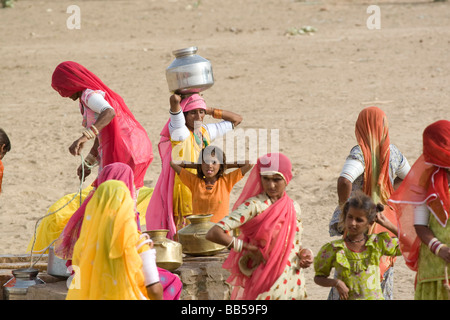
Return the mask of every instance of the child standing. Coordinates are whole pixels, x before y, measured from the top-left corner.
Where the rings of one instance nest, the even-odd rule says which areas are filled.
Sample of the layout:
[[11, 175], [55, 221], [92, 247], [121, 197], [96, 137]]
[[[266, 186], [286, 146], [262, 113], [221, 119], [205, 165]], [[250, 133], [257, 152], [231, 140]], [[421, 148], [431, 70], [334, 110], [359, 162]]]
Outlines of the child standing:
[[227, 168], [225, 155], [221, 149], [215, 146], [210, 145], [203, 149], [199, 156], [199, 160], [197, 164], [197, 174], [192, 173], [185, 169], [182, 164], [179, 165], [171, 161], [171, 166], [179, 176], [181, 181], [192, 191], [192, 198], [193, 214], [212, 214], [211, 221], [215, 223], [219, 221], [228, 214], [229, 206], [229, 196], [232, 189], [235, 184], [242, 179], [245, 174], [253, 167], [247, 162], [238, 169], [228, 173], [224, 173]]
[[6, 154], [6, 153], [10, 151], [11, 147], [11, 144], [9, 139], [7, 135], [4, 130], [0, 128], [0, 192], [1, 194], [1, 190], [3, 175], [4, 167], [2, 161], [1, 161]]
[[[371, 198], [361, 192], [357, 192], [344, 205], [340, 222], [343, 226], [345, 234], [344, 238], [325, 244], [320, 250], [314, 260], [315, 276], [314, 280], [316, 284], [325, 287], [336, 287], [341, 300], [384, 300], [381, 288], [379, 263], [381, 255], [392, 256], [401, 256], [398, 239], [390, 237], [387, 232], [367, 235], [369, 229], [375, 221], [396, 235], [398, 229], [381, 213], [384, 209], [382, 204], [375, 205]], [[336, 272], [336, 278], [328, 278], [333, 267]]]

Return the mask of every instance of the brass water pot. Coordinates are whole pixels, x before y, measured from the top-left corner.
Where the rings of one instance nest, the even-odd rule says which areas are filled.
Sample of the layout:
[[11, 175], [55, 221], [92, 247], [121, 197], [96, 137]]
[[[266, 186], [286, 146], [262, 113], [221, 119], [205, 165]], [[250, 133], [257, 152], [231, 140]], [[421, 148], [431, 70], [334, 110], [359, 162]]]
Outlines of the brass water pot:
[[156, 251], [156, 263], [158, 267], [165, 269], [169, 271], [173, 271], [180, 267], [183, 263], [182, 256], [182, 246], [181, 244], [166, 237], [169, 230], [165, 229], [160, 229], [158, 230], [149, 230], [144, 232], [148, 234], [152, 240]]
[[211, 213], [206, 215], [195, 215], [187, 216], [187, 218], [191, 223], [178, 231], [178, 235], [179, 241], [182, 245], [183, 253], [188, 254], [194, 256], [207, 256], [214, 255], [225, 249], [225, 246], [209, 241], [205, 237], [210, 228], [215, 225], [210, 219], [212, 217]]

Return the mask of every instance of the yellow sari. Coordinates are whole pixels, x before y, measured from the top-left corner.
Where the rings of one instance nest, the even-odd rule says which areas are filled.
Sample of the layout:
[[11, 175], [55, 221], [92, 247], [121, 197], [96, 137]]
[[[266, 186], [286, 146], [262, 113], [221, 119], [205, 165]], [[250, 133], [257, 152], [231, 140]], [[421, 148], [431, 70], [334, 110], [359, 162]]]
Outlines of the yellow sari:
[[73, 263], [75, 274], [72, 280], [66, 299], [71, 300], [127, 300], [148, 299], [144, 281], [144, 275], [142, 269], [142, 260], [138, 252], [148, 250], [148, 244], [143, 245], [139, 251], [137, 247], [141, 240], [135, 219], [134, 204], [127, 187], [123, 182], [115, 180], [109, 180], [100, 185], [87, 206], [79, 238], [75, 245], [73, 255]]
[[[54, 240], [58, 238], [69, 220], [73, 214], [80, 206], [80, 194], [74, 200], [75, 192], [64, 196], [58, 200], [48, 209], [47, 214], [54, 213], [42, 219], [36, 231], [36, 239], [33, 247], [34, 234], [29, 243], [26, 251], [30, 253], [33, 248], [33, 253], [48, 253], [48, 249], [43, 252]], [[93, 186], [89, 186], [81, 191], [81, 201], [82, 203], [92, 190], [93, 190]]]
[[[48, 253], [48, 249], [44, 252], [43, 252], [53, 241], [59, 237], [67, 223], [74, 213], [80, 206], [80, 202], [79, 195], [69, 203], [68, 202], [74, 197], [75, 193], [71, 193], [64, 196], [58, 200], [48, 209], [47, 214], [54, 212], [56, 212], [42, 219], [36, 231], [36, 238], [35, 242], [33, 247], [34, 236], [30, 240], [27, 248], [27, 252], [31, 252], [32, 246], [33, 250], [33, 253]], [[154, 188], [144, 187], [143, 186], [139, 191], [137, 202], [137, 210], [140, 214], [141, 230], [146, 230], [146, 220], [145, 216]], [[81, 191], [81, 201], [82, 203], [93, 189], [91, 185]]]

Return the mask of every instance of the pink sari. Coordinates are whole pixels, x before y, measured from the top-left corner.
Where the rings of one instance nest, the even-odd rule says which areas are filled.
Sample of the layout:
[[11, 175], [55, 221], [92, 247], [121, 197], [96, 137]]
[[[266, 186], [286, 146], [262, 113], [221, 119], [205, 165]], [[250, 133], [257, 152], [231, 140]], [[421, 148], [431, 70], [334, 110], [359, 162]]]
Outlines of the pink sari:
[[[162, 165], [162, 169], [149, 204], [146, 215], [146, 222], [147, 230], [165, 229], [169, 230], [167, 237], [173, 240], [173, 237], [177, 232], [174, 219], [173, 206], [173, 193], [175, 174], [174, 170], [171, 169], [170, 162], [172, 158], [172, 144], [168, 126], [170, 121], [168, 120], [160, 134], [161, 137], [158, 146], [159, 153], [161, 158]], [[187, 112], [196, 109], [202, 109], [206, 110], [206, 105], [201, 95], [195, 94], [182, 100], [181, 103], [182, 112]]]
[[[296, 213], [292, 199], [285, 192], [282, 197], [268, 208], [241, 226], [241, 234], [239, 238], [246, 242], [259, 246], [265, 261], [256, 268], [250, 276], [243, 275], [239, 267], [240, 259], [248, 253], [244, 250], [238, 253], [232, 250], [223, 265], [224, 269], [230, 270], [231, 274], [227, 281], [234, 287], [230, 299], [254, 300], [260, 294], [269, 290], [273, 284], [281, 275], [286, 266], [291, 250], [296, 228]], [[292, 177], [290, 160], [283, 154], [272, 153], [259, 158], [256, 165], [252, 170], [240, 196], [234, 206], [233, 211], [241, 204], [245, 205], [246, 200], [263, 192], [260, 177], [262, 173], [282, 175], [288, 185]]]
[[[135, 118], [121, 97], [104, 84], [97, 76], [78, 63], [70, 61], [66, 61], [57, 66], [52, 76], [52, 87], [63, 97], [69, 97], [78, 92], [81, 92], [86, 89], [99, 90], [105, 92], [105, 99], [114, 109], [116, 115], [113, 119], [106, 127], [101, 130], [99, 152], [101, 158], [100, 169], [111, 163], [120, 162], [127, 164], [133, 169], [135, 185], [138, 189], [144, 185], [143, 182], [146, 171], [153, 159], [152, 145], [145, 130]], [[95, 187], [96, 182], [92, 183]]]

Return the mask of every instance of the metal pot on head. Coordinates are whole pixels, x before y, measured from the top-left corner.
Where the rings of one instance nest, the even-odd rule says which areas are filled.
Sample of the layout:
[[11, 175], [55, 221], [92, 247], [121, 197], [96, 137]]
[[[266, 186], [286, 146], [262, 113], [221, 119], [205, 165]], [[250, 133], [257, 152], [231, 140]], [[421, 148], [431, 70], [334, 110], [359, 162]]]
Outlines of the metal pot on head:
[[166, 69], [166, 78], [168, 85], [170, 91], [179, 94], [189, 94], [201, 92], [211, 87], [214, 83], [212, 67], [210, 61], [196, 54], [198, 47], [189, 47], [181, 49], [172, 52], [176, 58]]

